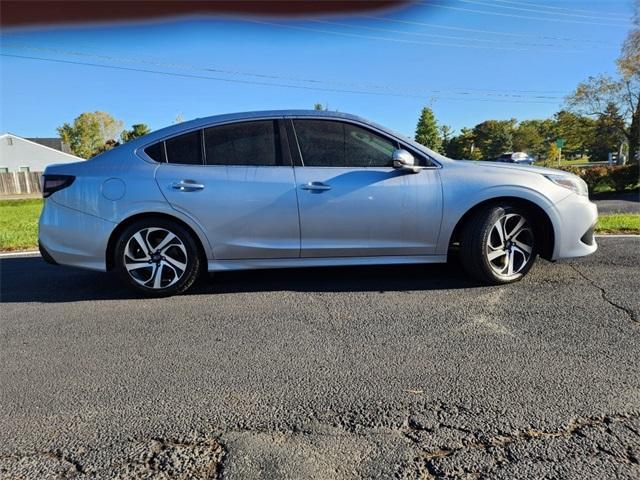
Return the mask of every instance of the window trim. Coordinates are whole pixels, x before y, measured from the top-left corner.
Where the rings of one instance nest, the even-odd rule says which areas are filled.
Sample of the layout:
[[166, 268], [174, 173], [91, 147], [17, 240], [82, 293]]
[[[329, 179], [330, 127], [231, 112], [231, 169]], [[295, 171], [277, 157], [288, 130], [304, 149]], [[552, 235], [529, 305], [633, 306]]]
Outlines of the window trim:
[[[293, 115], [291, 116], [285, 116], [285, 120], [290, 124], [295, 140], [295, 146], [294, 150], [298, 157], [299, 165], [296, 163], [296, 167], [306, 167], [302, 156], [297, 134], [295, 130], [294, 120], [315, 120], [330, 121], [351, 124], [372, 132], [388, 139], [393, 139], [400, 149], [405, 149], [416, 156], [416, 148], [407, 144], [407, 142], [398, 137], [387, 132], [374, 127], [374, 126], [348, 118], [339, 118], [327, 116], [309, 116]], [[442, 168], [442, 165], [426, 153], [421, 152], [417, 153], [433, 164], [420, 167], [420, 169], [430, 170]], [[342, 169], [347, 168], [370, 169], [377, 169], [386, 168], [393, 169], [393, 167], [348, 167], [332, 166], [308, 166], [308, 168]]]

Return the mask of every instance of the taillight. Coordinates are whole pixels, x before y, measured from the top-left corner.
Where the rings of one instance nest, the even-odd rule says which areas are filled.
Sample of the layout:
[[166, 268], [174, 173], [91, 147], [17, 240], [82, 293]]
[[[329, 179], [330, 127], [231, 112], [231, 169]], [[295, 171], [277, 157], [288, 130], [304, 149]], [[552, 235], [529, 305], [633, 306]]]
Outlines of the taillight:
[[75, 176], [67, 175], [60, 175], [48, 174], [43, 176], [43, 181], [42, 192], [43, 198], [46, 198], [55, 192], [63, 189], [71, 185], [75, 181]]

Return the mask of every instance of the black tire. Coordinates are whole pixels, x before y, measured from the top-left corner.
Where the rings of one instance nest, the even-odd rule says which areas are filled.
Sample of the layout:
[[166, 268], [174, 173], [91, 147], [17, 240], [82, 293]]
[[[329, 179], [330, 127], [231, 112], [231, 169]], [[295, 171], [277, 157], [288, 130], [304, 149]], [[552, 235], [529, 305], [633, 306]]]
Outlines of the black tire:
[[[114, 263], [116, 272], [126, 284], [147, 296], [154, 297], [163, 297], [183, 293], [193, 285], [202, 270], [202, 262], [197, 244], [191, 233], [179, 224], [165, 218], [152, 217], [137, 221], [125, 228], [118, 237], [114, 251]], [[162, 246], [162, 241], [170, 236], [165, 231], [175, 236], [160, 251], [154, 248]], [[140, 246], [139, 239], [143, 239], [144, 246]], [[128, 267], [133, 267], [130, 274]], [[148, 267], [142, 264], [149, 263]]]
[[[465, 224], [461, 232], [459, 258], [463, 268], [471, 275], [484, 284], [504, 284], [518, 281], [526, 275], [533, 265], [538, 251], [536, 236], [537, 228], [532, 215], [526, 209], [506, 203], [489, 205], [481, 210]], [[516, 227], [520, 221], [518, 217], [523, 218], [526, 223], [514, 237], [519, 245], [515, 245], [515, 241], [503, 240], [504, 248], [494, 248], [501, 240], [497, 225], [497, 221], [505, 222], [503, 233], [510, 227]], [[532, 250], [528, 253], [521, 247], [523, 243]], [[490, 261], [489, 255], [494, 253], [500, 256]], [[513, 265], [509, 271], [509, 260]], [[504, 273], [497, 272], [504, 267]], [[503, 257], [502, 251], [507, 252]]]

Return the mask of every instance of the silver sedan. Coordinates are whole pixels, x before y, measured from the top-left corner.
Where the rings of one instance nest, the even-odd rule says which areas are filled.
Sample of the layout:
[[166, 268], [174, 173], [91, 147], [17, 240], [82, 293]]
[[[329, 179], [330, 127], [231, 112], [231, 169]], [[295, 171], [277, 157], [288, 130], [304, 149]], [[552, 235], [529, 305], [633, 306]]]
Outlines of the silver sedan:
[[485, 284], [517, 282], [530, 270], [537, 255], [550, 260], [587, 255], [597, 250], [593, 232], [597, 217], [596, 206], [588, 200], [587, 185], [576, 176], [558, 170], [448, 159], [375, 123], [348, 114], [311, 111], [270, 111], [215, 116], [170, 126], [127, 143], [87, 161], [47, 167], [43, 183], [44, 208], [39, 223], [40, 251], [48, 262], [104, 271], [115, 270], [126, 283], [149, 295], [170, 295], [186, 291], [204, 269], [211, 271], [268, 268], [445, 262], [455, 251], [467, 272]]

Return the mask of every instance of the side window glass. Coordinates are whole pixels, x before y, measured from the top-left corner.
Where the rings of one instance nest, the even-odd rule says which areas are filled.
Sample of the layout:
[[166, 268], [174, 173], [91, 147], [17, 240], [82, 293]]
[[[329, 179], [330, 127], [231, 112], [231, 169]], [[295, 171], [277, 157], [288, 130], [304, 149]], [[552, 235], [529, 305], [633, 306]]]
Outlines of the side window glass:
[[165, 157], [164, 146], [164, 142], [160, 142], [146, 148], [145, 151], [146, 154], [155, 161], [163, 163], [166, 161]]
[[342, 167], [392, 167], [392, 153], [398, 147], [396, 142], [383, 136], [361, 127], [346, 123], [327, 120], [294, 120], [294, 125], [304, 165], [309, 166]]
[[203, 164], [202, 153], [201, 131], [199, 130], [174, 137], [165, 141], [166, 147], [167, 160], [169, 163], [184, 164]]
[[345, 124], [345, 138], [346, 142], [345, 151], [346, 158], [349, 166], [362, 167], [392, 167], [392, 152], [397, 149], [397, 143], [387, 138], [360, 127], [349, 124]]
[[204, 132], [206, 159], [207, 165], [239, 165], [262, 166], [277, 166], [282, 165], [279, 133], [275, 119], [231, 124], [208, 128]]
[[342, 167], [346, 166], [345, 161], [345, 152], [344, 129], [343, 124], [339, 122], [320, 120], [294, 120], [294, 127], [303, 160], [304, 166], [312, 166], [329, 167], [331, 166]]

